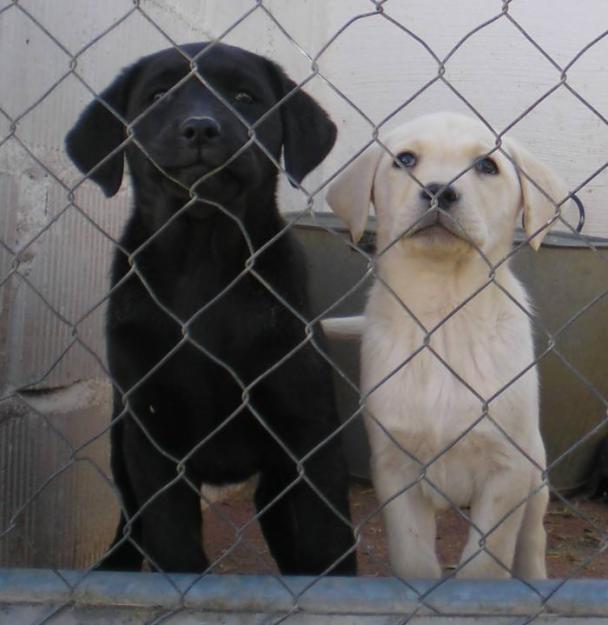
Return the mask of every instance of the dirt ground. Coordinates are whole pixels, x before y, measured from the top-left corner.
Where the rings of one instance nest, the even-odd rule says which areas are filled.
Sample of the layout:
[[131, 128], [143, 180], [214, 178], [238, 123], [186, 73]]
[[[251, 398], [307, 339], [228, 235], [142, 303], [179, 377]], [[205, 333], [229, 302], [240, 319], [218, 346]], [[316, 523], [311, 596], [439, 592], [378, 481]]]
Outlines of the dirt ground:
[[[602, 543], [602, 533], [608, 532], [608, 502], [597, 500], [590, 501], [581, 496], [569, 500], [568, 505], [558, 501], [551, 501], [545, 522], [548, 534], [547, 564], [550, 578], [585, 577], [608, 578], [608, 550], [598, 553]], [[252, 502], [253, 484], [249, 484], [214, 505], [205, 512], [205, 543], [208, 554], [214, 563], [214, 572], [221, 573], [262, 574], [278, 572], [276, 566], [269, 554], [256, 521], [251, 521], [255, 513]], [[358, 550], [359, 575], [390, 576], [382, 516], [375, 512], [377, 505], [373, 490], [369, 485], [357, 483], [351, 487], [351, 502], [353, 519], [355, 524], [372, 515], [364, 526]], [[437, 546], [440, 558], [446, 570], [454, 567], [465, 542], [467, 523], [455, 511], [448, 511], [439, 515]], [[239, 542], [237, 529], [246, 525]]]

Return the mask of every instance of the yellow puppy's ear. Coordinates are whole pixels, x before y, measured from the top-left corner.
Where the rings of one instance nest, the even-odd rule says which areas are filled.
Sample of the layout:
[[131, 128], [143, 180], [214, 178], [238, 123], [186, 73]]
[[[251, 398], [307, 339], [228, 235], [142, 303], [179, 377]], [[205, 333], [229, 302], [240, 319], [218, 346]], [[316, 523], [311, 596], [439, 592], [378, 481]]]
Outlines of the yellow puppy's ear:
[[524, 215], [524, 224], [526, 235], [530, 237], [539, 230], [538, 234], [529, 240], [531, 247], [537, 251], [551, 226], [550, 222], [558, 212], [557, 204], [561, 203], [568, 194], [567, 188], [563, 181], [549, 168], [532, 155], [528, 150], [512, 139], [507, 139], [505, 143], [507, 150], [515, 162], [519, 177], [522, 195], [522, 208]]
[[358, 243], [365, 229], [367, 223], [372, 196], [373, 182], [378, 163], [382, 154], [382, 148], [376, 144], [371, 146], [351, 163], [346, 168], [330, 185], [326, 196], [326, 200], [330, 207], [346, 224], [349, 228], [353, 242]]

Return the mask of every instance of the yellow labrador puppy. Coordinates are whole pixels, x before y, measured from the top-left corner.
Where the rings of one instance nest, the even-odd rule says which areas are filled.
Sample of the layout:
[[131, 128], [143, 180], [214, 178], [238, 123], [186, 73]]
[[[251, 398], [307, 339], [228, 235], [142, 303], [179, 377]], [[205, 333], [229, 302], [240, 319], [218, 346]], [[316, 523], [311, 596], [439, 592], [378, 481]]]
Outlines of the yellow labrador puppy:
[[388, 151], [376, 144], [367, 150], [332, 183], [327, 198], [332, 209], [347, 223], [356, 242], [363, 233], [371, 201], [375, 205], [378, 221], [377, 277], [366, 307], [362, 344], [362, 391], [366, 397], [366, 423], [372, 451], [372, 476], [385, 519], [392, 567], [397, 575], [413, 578], [436, 578], [442, 573], [435, 551], [435, 511], [454, 505], [469, 507], [471, 527], [458, 572], [459, 577], [476, 578], [519, 576], [536, 580], [546, 577], [544, 516], [549, 492], [544, 484], [545, 452], [539, 429], [538, 389], [527, 294], [504, 260], [511, 250], [513, 232], [522, 208], [529, 242], [536, 250], [567, 191], [555, 175], [519, 145], [505, 138], [501, 145], [510, 158], [494, 150], [495, 138], [480, 122], [462, 115], [443, 113], [421, 117], [394, 130], [384, 141]]

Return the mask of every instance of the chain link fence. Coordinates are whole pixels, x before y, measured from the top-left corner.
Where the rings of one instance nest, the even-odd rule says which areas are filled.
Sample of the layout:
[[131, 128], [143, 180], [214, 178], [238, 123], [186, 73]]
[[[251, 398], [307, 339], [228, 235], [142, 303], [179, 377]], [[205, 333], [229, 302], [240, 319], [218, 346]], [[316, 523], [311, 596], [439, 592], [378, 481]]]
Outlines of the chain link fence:
[[[508, 0], [445, 7], [385, 0], [286, 3], [265, 1], [183, 3], [152, 0], [44, 7], [32, 1], [0, 2], [3, 89], [0, 98], [0, 341], [0, 489], [0, 618], [12, 623], [221, 623], [424, 623], [428, 621], [514, 623], [607, 618], [608, 590], [608, 578], [608, 464], [600, 449], [608, 424], [606, 330], [608, 199], [606, 142], [608, 94], [604, 59], [608, 42], [608, 14], [603, 4], [536, 6]], [[360, 316], [371, 282], [382, 283], [377, 264], [388, 249], [375, 250], [375, 219], [357, 245], [323, 202], [328, 187], [369, 147], [382, 146], [389, 130], [425, 111], [455, 109], [477, 118], [492, 132], [502, 155], [502, 137], [513, 131], [563, 177], [569, 194], [559, 202], [542, 250], [534, 259], [526, 244], [535, 235], [518, 230], [512, 251], [488, 268], [488, 280], [432, 329], [423, 328], [421, 344], [400, 366], [431, 348], [432, 334], [490, 285], [501, 289], [530, 320], [535, 332], [536, 356], [491, 399], [469, 386], [481, 404], [479, 418], [435, 457], [421, 464], [419, 478], [449, 503], [440, 519], [438, 546], [445, 572], [441, 580], [425, 581], [391, 577], [381, 516], [389, 501], [376, 502], [371, 489], [362, 409], [370, 392], [360, 393], [359, 362]], [[247, 139], [228, 159], [203, 177], [211, 180], [243, 154], [256, 148], [279, 174], [278, 199], [284, 222], [263, 244], [253, 240], [246, 223], [217, 200], [211, 205], [236, 224], [250, 251], [238, 274], [221, 283], [204, 306], [183, 316], [151, 284], [137, 259], [197, 202], [199, 179], [184, 185], [133, 130], [189, 79], [211, 92], [247, 131]], [[474, 582], [456, 581], [458, 554], [472, 520], [426, 472], [479, 423], [489, 421], [492, 402], [535, 365], [541, 372], [541, 427], [548, 454], [548, 467], [537, 467], [553, 498], [547, 513], [549, 581], [511, 580]], [[154, 501], [178, 484], [200, 493], [186, 466], [198, 449], [211, 448], [245, 409], [293, 465], [292, 477], [256, 511], [252, 483], [219, 488], [204, 483], [201, 495], [207, 563], [197, 574], [177, 574], [157, 565], [133, 527]], [[130, 401], [145, 383], [161, 384], [157, 374], [184, 344], [229, 373], [240, 390], [240, 400], [202, 440], [190, 440], [190, 452], [176, 457], [148, 427]], [[64, 138], [85, 106], [100, 95], [122, 69], [140, 56], [170, 47], [191, 67], [185, 79], [168, 87], [135, 121], [103, 99], [103, 108], [126, 128], [124, 140], [80, 176], [65, 153]], [[195, 323], [219, 301], [230, 298], [242, 278], [253, 281], [270, 303], [263, 317], [289, 313], [300, 327], [301, 339], [248, 381], [197, 336]], [[108, 285], [109, 260], [114, 254], [129, 262], [128, 277], [142, 282], [148, 295], [178, 330], [175, 344], [125, 389], [109, 372], [103, 331], [109, 302], [121, 284]], [[352, 534], [357, 542], [310, 577], [281, 576], [257, 524], [297, 488], [308, 488]], [[289, 369], [290, 358], [311, 352], [318, 366], [331, 369], [341, 421], [297, 454], [251, 400], [265, 379], [284, 370], [289, 381], [302, 373]], [[171, 218], [134, 249], [123, 249], [120, 238], [133, 198], [127, 182], [108, 200], [90, 182], [124, 147], [142, 152], [158, 171], [190, 194]], [[295, 84], [253, 123], [204, 75], [205, 57], [224, 43], [242, 46], [280, 63]], [[265, 125], [304, 89], [323, 105], [338, 128], [335, 150], [302, 181], [262, 138]], [[157, 452], [177, 470], [170, 481], [136, 510], [125, 508], [109, 467], [111, 429], [129, 418], [138, 424]], [[260, 257], [292, 235], [303, 247], [309, 273], [310, 309], [284, 295], [259, 268]], [[308, 472], [317, 453], [339, 454], [337, 441], [342, 439], [351, 476], [350, 518]], [[128, 545], [157, 574], [95, 572], [110, 544], [121, 509], [127, 518], [113, 549]], [[496, 269], [509, 261], [532, 295], [534, 315], [496, 280]], [[328, 573], [356, 551], [361, 578], [329, 578]], [[209, 47], [193, 53], [180, 46], [186, 41], [211, 41]], [[479, 553], [485, 552], [492, 531], [479, 531]], [[261, 345], [255, 352], [264, 363], [271, 348]], [[464, 385], [469, 385], [443, 358], [441, 363]], [[120, 408], [110, 425], [112, 394]], [[590, 484], [597, 501], [580, 495]], [[318, 334], [325, 326], [328, 345]]]

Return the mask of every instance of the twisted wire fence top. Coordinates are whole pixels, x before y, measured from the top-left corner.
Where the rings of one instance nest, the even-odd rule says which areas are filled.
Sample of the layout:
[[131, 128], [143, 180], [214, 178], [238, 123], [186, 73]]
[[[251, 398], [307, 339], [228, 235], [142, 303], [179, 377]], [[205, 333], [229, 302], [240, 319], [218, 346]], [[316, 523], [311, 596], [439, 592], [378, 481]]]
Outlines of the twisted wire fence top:
[[[0, 336], [10, 357], [0, 364], [0, 402], [15, 402], [38, 419], [61, 460], [48, 460], [44, 475], [30, 483], [1, 513], [0, 541], [8, 542], [21, 533], [27, 543], [27, 515], [53, 484], [81, 466], [92, 473], [110, 500], [117, 494], [97, 449], [108, 436], [109, 422], [76, 440], [46, 412], [35, 392], [108, 376], [103, 343], [103, 318], [110, 291], [106, 279], [109, 256], [120, 247], [118, 238], [131, 201], [127, 183], [113, 201], [102, 200], [86, 176], [79, 175], [65, 156], [62, 139], [86, 103], [97, 96], [121, 68], [156, 48], [175, 47], [193, 65], [189, 77], [200, 81], [226, 106], [231, 108], [179, 46], [195, 39], [240, 45], [280, 62], [298, 85], [319, 99], [338, 125], [338, 141], [332, 155], [304, 181], [291, 187], [288, 173], [259, 140], [255, 130], [268, 115], [251, 125], [233, 110], [249, 132], [249, 143], [261, 149], [280, 173], [280, 205], [285, 214], [285, 228], [256, 251], [243, 224], [218, 203], [216, 208], [236, 220], [251, 253], [240, 274], [190, 319], [179, 319], [147, 283], [136, 262], [143, 249], [128, 252], [132, 272], [147, 288], [150, 296], [181, 330], [182, 338], [175, 350], [187, 342], [228, 371], [242, 390], [242, 403], [206, 440], [194, 442], [191, 455], [247, 407], [266, 426], [249, 401], [252, 389], [305, 345], [311, 345], [350, 389], [359, 393], [358, 383], [314, 338], [313, 327], [353, 296], [361, 296], [372, 277], [381, 282], [376, 263], [387, 250], [374, 254], [347, 241], [338, 225], [326, 218], [325, 188], [360, 155], [373, 145], [390, 152], [383, 139], [394, 126], [427, 110], [455, 109], [478, 118], [496, 138], [496, 150], [508, 157], [500, 142], [510, 132], [523, 139], [564, 178], [570, 195], [556, 199], [552, 227], [589, 252], [602, 269], [608, 261], [603, 238], [608, 236], [607, 181], [608, 93], [602, 64], [608, 47], [608, 15], [599, 1], [588, 11], [564, 1], [548, 7], [510, 0], [471, 3], [463, 10], [390, 0], [311, 2], [294, 9], [291, 4], [263, 0], [194, 3], [112, 0], [99, 9], [90, 3], [59, 3], [52, 10], [37, 3], [13, 0], [0, 3], [1, 63], [5, 70], [0, 101], [0, 183], [0, 201], [6, 208], [0, 228], [0, 298], [12, 317], [0, 327]], [[305, 339], [259, 377], [248, 383], [190, 334], [192, 323], [246, 275], [252, 277], [301, 322]], [[425, 334], [419, 349], [404, 359], [401, 368], [422, 351], [431, 352], [462, 384], [467, 385], [432, 346], [431, 336], [484, 288], [498, 288], [532, 321], [540, 346], [533, 361], [490, 398], [469, 387], [479, 402], [478, 418], [438, 456], [420, 464], [420, 477], [468, 523], [472, 522], [429, 477], [426, 470], [482, 421], [489, 421], [492, 402], [529, 370], [549, 357], [560, 363], [600, 408], [602, 416], [577, 440], [553, 456], [543, 478], [606, 428], [607, 384], [591, 375], [563, 348], [562, 338], [585, 322], [585, 314], [604, 303], [608, 288], [605, 279], [592, 296], [550, 329], [500, 284], [495, 271], [522, 252], [527, 236], [497, 263], [488, 262], [488, 281], [432, 328], [425, 328], [404, 302], [398, 302]], [[302, 223], [315, 225], [325, 234], [344, 243], [363, 268], [356, 281], [342, 285], [331, 302], [307, 318], [276, 291], [256, 269], [257, 256], [287, 233]], [[572, 505], [563, 494], [549, 484], [552, 494], [601, 538], [596, 550], [572, 568], [567, 578], [546, 592], [521, 579], [540, 599], [539, 617], [563, 584], [608, 549], [607, 529]], [[203, 494], [204, 503], [230, 527], [235, 541], [210, 567], [210, 572], [240, 546], [258, 554], [245, 535], [257, 514], [239, 524]], [[454, 575], [456, 570], [422, 591], [408, 579], [399, 582], [417, 597], [417, 607], [397, 622], [406, 624], [421, 612], [444, 613], [433, 602], [433, 592]], [[298, 612], [300, 600], [318, 580], [301, 585], [263, 569], [292, 596], [292, 609], [275, 617], [276, 624]], [[184, 611], [189, 590], [165, 575], [180, 601], [150, 623], [160, 622]], [[298, 459], [270, 432], [298, 468], [298, 476], [285, 490], [309, 479], [302, 465], [323, 443]], [[109, 380], [128, 406], [129, 396], [172, 356], [172, 350], [130, 390]], [[64, 576], [57, 566], [54, 573], [73, 591], [88, 577], [93, 561], [77, 576]], [[365, 394], [334, 436], [361, 419]], [[579, 233], [580, 212], [568, 199], [575, 193], [586, 209], [585, 228]], [[121, 119], [128, 131], [124, 146], [132, 143], [147, 152], [131, 131], [136, 120]], [[58, 623], [69, 601], [37, 622]], [[186, 480], [183, 458], [170, 457], [177, 467], [175, 481]], [[358, 536], [382, 506], [352, 526]], [[480, 551], [486, 550], [485, 536], [480, 529]], [[525, 456], [508, 432], [501, 433]], [[189, 209], [187, 202], [172, 220]], [[17, 332], [9, 342], [5, 330]], [[151, 438], [161, 454], [170, 455]], [[87, 396], [82, 405], [96, 403]], [[22, 546], [33, 553], [37, 545]], [[279, 109], [293, 94], [276, 104]]]

